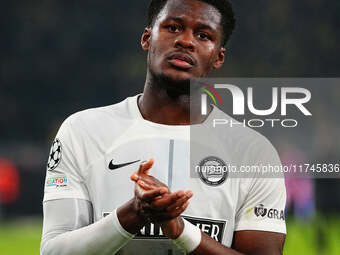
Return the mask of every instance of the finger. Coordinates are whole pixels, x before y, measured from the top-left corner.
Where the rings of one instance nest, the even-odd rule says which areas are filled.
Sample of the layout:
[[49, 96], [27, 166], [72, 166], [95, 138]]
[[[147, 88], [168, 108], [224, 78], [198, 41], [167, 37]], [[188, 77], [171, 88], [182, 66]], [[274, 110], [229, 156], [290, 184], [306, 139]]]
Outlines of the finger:
[[166, 208], [166, 211], [170, 212], [179, 208], [183, 206], [190, 198], [190, 197], [185, 196], [179, 199], [174, 203]]
[[137, 175], [137, 171], [135, 171], [131, 174], [130, 178], [131, 180], [137, 182], [139, 178], [138, 173]]
[[137, 183], [141, 188], [145, 190], [149, 190], [154, 189], [161, 188], [161, 187], [165, 189], [163, 190], [167, 192], [165, 193], [169, 193], [169, 191], [167, 187], [165, 186], [157, 186], [153, 183], [147, 182], [139, 179], [137, 182]]
[[148, 175], [150, 170], [154, 163], [154, 159], [152, 157], [149, 161], [145, 162], [140, 165], [138, 170], [133, 172], [130, 178], [133, 181], [138, 181], [141, 177], [143, 175]]
[[156, 213], [164, 212], [164, 209], [155, 207], [151, 205], [149, 201], [146, 201], [142, 200], [140, 204], [140, 207], [145, 214], [150, 214], [152, 215]]
[[170, 212], [169, 211], [168, 217], [172, 219], [177, 217], [183, 213], [187, 208], [189, 204], [189, 201], [186, 201], [183, 205], [174, 210]]
[[147, 201], [150, 201], [159, 196], [162, 196], [167, 193], [167, 189], [163, 187], [158, 188], [147, 191], [146, 191], [142, 189], [137, 185], [137, 190], [140, 189], [142, 190], [139, 195], [140, 199]]
[[168, 207], [174, 203], [179, 199], [185, 196], [186, 196], [185, 192], [181, 190], [176, 192], [168, 194], [164, 196], [160, 199], [158, 199], [152, 202], [152, 205], [159, 208], [164, 208]]
[[152, 158], [150, 159], [146, 162], [140, 165], [138, 171], [137, 170], [137, 175], [141, 175], [144, 174], [148, 175], [149, 171], [153, 165], [154, 163], [154, 159]]
[[186, 196], [190, 198], [193, 197], [193, 192], [190, 190], [189, 190], [185, 192]]
[[138, 180], [137, 183], [139, 186], [145, 190], [150, 190], [156, 188], [158, 187], [152, 186], [148, 183], [146, 183], [146, 182], [142, 180]]
[[[162, 198], [164, 196], [157, 196], [159, 197], [155, 197], [154, 200], [157, 200]], [[168, 192], [167, 191], [167, 193], [168, 193]]]
[[[185, 196], [177, 200], [176, 201], [175, 203], [171, 204], [171, 206], [164, 208], [162, 207], [164, 206], [160, 206], [156, 203], [150, 203], [149, 201], [141, 200], [141, 207], [142, 207], [144, 211], [146, 211], [150, 213], [155, 212], [162, 212], [164, 213], [172, 211], [184, 205], [189, 198]], [[152, 201], [156, 201], [155, 200], [157, 197], [152, 200]], [[157, 198], [159, 199], [163, 198], [161, 197], [162, 198]]]
[[130, 178], [131, 180], [136, 182], [141, 177], [138, 175], [144, 174], [148, 174], [149, 170], [152, 166], [154, 162], [153, 158], [152, 160], [151, 158], [150, 160], [140, 165], [138, 170], [134, 171], [131, 175]]
[[170, 212], [153, 212], [151, 217], [154, 222], [162, 222], [166, 221], [171, 220], [181, 215], [187, 208], [189, 204], [189, 201], [187, 201], [180, 207]]

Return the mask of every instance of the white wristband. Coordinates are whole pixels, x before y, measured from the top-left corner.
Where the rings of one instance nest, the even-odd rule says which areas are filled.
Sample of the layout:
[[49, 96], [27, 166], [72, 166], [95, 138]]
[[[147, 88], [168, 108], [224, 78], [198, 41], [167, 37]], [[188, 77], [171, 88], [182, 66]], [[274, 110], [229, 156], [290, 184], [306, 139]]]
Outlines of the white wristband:
[[184, 228], [182, 233], [178, 238], [173, 240], [174, 243], [178, 246], [183, 249], [188, 253], [189, 253], [196, 249], [199, 245], [201, 241], [201, 233], [200, 229], [189, 222], [187, 220], [183, 219], [184, 223]]

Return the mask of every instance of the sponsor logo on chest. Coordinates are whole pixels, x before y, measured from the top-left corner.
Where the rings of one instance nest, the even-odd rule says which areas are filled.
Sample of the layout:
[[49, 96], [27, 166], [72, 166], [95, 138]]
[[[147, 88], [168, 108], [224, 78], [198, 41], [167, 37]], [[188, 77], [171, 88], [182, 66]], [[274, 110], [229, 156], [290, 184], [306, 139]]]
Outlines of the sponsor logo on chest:
[[[185, 219], [194, 225], [200, 228], [201, 231], [208, 235], [215, 240], [221, 244], [224, 236], [224, 232], [226, 228], [227, 222], [226, 220], [221, 220], [202, 218], [195, 217], [189, 216], [181, 216]], [[155, 223], [149, 223], [141, 229], [134, 238], [135, 239], [168, 239], [163, 233], [159, 224]], [[110, 213], [103, 213], [103, 217], [107, 216]]]

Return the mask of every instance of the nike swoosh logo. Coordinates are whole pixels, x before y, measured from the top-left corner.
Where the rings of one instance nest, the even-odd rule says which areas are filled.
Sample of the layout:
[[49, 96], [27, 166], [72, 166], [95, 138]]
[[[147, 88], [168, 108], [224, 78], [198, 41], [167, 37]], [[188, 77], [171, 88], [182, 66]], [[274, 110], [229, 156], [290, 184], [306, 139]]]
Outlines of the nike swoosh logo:
[[138, 160], [130, 162], [119, 164], [115, 164], [114, 165], [113, 160], [111, 160], [108, 167], [109, 167], [110, 170], [114, 170], [119, 168], [124, 167], [128, 165], [133, 164], [140, 161], [141, 160]]

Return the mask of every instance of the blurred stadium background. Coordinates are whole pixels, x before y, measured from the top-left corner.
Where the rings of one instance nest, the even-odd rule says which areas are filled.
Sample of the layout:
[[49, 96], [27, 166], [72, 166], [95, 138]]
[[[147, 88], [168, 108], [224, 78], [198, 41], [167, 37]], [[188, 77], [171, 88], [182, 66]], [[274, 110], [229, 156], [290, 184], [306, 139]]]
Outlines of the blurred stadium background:
[[[39, 249], [42, 221], [42, 202], [46, 162], [50, 145], [62, 121], [70, 114], [83, 109], [111, 104], [142, 91], [145, 74], [146, 55], [140, 47], [140, 39], [145, 23], [147, 1], [134, 0], [126, 1], [84, 0], [32, 0], [28, 1], [5, 1], [1, 3], [0, 80], [0, 255], [39, 254]], [[340, 77], [339, 61], [340, 55], [339, 20], [340, 2], [336, 0], [266, 1], [233, 1], [238, 20], [236, 30], [229, 45], [227, 61], [224, 68], [213, 76], [244, 77]], [[285, 253], [290, 255], [303, 254], [331, 255], [340, 254], [340, 179], [327, 180], [308, 180], [304, 183], [290, 183], [290, 205], [287, 212], [288, 232]], [[329, 137], [326, 150], [316, 150], [312, 159], [327, 158], [339, 159], [339, 145], [337, 137]], [[339, 110], [340, 87], [332, 92], [332, 104]], [[329, 120], [338, 128], [332, 133], [339, 134], [339, 115], [334, 115]], [[319, 135], [327, 133], [327, 128], [319, 127]], [[307, 194], [303, 197], [294, 198], [294, 194]]]

